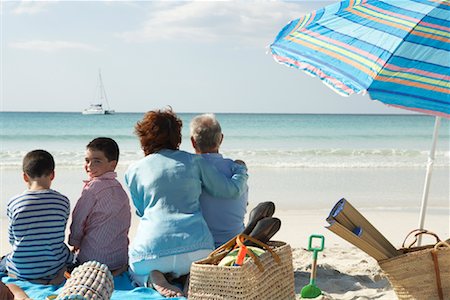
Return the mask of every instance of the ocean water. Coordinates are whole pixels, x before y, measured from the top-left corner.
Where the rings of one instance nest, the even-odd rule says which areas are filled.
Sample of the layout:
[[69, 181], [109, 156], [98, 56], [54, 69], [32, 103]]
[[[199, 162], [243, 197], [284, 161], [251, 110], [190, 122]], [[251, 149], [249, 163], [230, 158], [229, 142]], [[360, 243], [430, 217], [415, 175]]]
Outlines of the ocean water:
[[[250, 167], [281, 168], [422, 168], [426, 166], [428, 153], [431, 146], [434, 118], [430, 116], [412, 115], [356, 115], [284, 114], [217, 114], [225, 137], [221, 150], [226, 157], [244, 159]], [[121, 150], [120, 165], [125, 166], [143, 157], [138, 140], [133, 132], [133, 127], [142, 117], [143, 113], [118, 113], [114, 115], [97, 116], [83, 115], [79, 113], [13, 112], [0, 112], [0, 169], [20, 168], [22, 158], [26, 152], [39, 148], [49, 150], [55, 157], [57, 168], [78, 168], [83, 164], [85, 145], [95, 137], [106, 136], [113, 138], [117, 141]], [[442, 119], [436, 154], [435, 168], [449, 168], [450, 123], [448, 119]], [[189, 122], [195, 114], [182, 113], [178, 115], [183, 119], [183, 137], [181, 150], [192, 151], [189, 139]]]
[[[276, 216], [282, 218], [283, 225], [279, 237], [295, 245], [307, 241], [307, 234], [318, 233], [327, 235], [328, 242], [334, 239], [324, 228], [327, 215], [335, 203], [343, 197], [363, 211], [373, 211], [371, 222], [394, 242], [400, 242], [407, 232], [417, 227], [428, 154], [431, 145], [434, 117], [414, 115], [315, 115], [289, 114], [217, 114], [225, 136], [221, 151], [226, 156], [245, 160], [249, 168], [249, 209], [264, 201], [273, 201], [277, 208]], [[23, 157], [28, 151], [39, 148], [48, 150], [56, 157], [56, 177], [51, 187], [69, 197], [72, 209], [80, 195], [86, 175], [83, 169], [85, 145], [94, 138], [107, 135], [117, 141], [121, 150], [117, 179], [124, 185], [124, 172], [129, 164], [144, 157], [132, 128], [142, 117], [143, 113], [120, 113], [104, 116], [87, 116], [80, 113], [36, 113], [0, 112], [0, 253], [8, 253], [6, 205], [9, 198], [26, 189], [20, 171]], [[425, 228], [444, 236], [449, 236], [450, 224], [450, 183], [450, 127], [449, 120], [442, 120], [434, 170], [431, 182]], [[184, 123], [181, 149], [192, 151], [189, 139], [189, 122], [197, 114], [179, 114]], [[413, 217], [385, 217], [408, 212]], [[296, 223], [300, 217], [301, 228]]]

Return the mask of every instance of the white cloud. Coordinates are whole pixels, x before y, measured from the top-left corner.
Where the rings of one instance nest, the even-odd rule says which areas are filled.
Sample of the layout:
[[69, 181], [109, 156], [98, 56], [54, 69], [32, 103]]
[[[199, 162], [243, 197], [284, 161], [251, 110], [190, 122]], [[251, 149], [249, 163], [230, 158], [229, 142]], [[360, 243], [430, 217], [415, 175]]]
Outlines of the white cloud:
[[193, 2], [158, 2], [151, 5], [148, 17], [141, 28], [137, 30], [120, 34], [121, 37], [128, 41], [159, 40], [172, 40], [176, 39], [202, 41], [218, 41], [224, 39], [235, 39], [246, 42], [270, 43], [279, 29], [291, 20], [299, 17], [308, 11], [301, 2], [261, 1], [195, 1]]
[[54, 52], [62, 50], [72, 49], [88, 51], [101, 51], [96, 47], [88, 44], [75, 42], [63, 41], [51, 41], [35, 40], [30, 41], [22, 41], [9, 43], [9, 47], [20, 49], [29, 50], [35, 50], [49, 52]]
[[48, 6], [58, 1], [40, 1], [26, 0], [22, 0], [24, 1], [20, 1], [18, 5], [12, 11], [12, 13], [17, 14], [36, 14], [41, 12], [46, 11]]

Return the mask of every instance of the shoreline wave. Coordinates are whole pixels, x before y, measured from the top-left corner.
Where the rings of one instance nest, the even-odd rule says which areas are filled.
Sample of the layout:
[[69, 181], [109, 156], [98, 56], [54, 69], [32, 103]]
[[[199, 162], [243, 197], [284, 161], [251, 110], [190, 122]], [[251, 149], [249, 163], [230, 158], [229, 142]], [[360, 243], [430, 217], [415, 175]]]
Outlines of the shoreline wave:
[[[223, 151], [224, 157], [244, 160], [250, 168], [272, 168], [276, 169], [303, 168], [324, 168], [329, 169], [333, 168], [342, 169], [367, 168], [422, 168], [426, 167], [428, 160], [428, 151], [418, 150], [392, 149], [355, 149], [332, 148], [328, 149], [268, 150], [245, 150], [241, 149], [227, 150]], [[69, 169], [82, 167], [84, 162], [84, 151], [53, 150], [48, 149], [54, 156], [58, 168], [64, 168]], [[27, 151], [0, 151], [0, 169], [10, 169], [21, 167], [23, 157]], [[123, 150], [119, 162], [119, 166], [127, 166], [142, 158], [144, 154], [139, 150]], [[450, 151], [437, 151], [434, 167], [441, 168], [450, 166]]]

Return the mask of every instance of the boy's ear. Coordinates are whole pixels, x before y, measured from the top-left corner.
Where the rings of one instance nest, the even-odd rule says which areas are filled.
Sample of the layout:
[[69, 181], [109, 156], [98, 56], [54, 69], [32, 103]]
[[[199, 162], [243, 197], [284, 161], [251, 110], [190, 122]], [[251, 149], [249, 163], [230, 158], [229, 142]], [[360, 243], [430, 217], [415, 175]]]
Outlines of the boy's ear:
[[23, 180], [28, 183], [29, 181], [29, 177], [24, 171], [23, 173]]
[[114, 171], [118, 163], [118, 161], [117, 160], [114, 160], [110, 161], [110, 162], [113, 169], [113, 171]]
[[53, 180], [55, 177], [55, 171], [52, 171], [50, 174], [50, 180]]

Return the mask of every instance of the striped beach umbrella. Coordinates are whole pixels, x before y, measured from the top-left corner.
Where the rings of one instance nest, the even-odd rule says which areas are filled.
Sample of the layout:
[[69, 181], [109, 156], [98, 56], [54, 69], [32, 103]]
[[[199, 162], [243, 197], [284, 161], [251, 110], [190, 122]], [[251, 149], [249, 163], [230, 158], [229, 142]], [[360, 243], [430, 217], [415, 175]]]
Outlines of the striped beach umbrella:
[[389, 105], [436, 116], [435, 128], [422, 201], [419, 226], [423, 228], [436, 141], [441, 117], [450, 118], [450, 0], [347, 0], [326, 7], [294, 20], [282, 29], [270, 47], [272, 54], [276, 61], [304, 71], [310, 75], [318, 77], [327, 85], [338, 93], [346, 96], [356, 93], [368, 93], [372, 100], [377, 100]]

